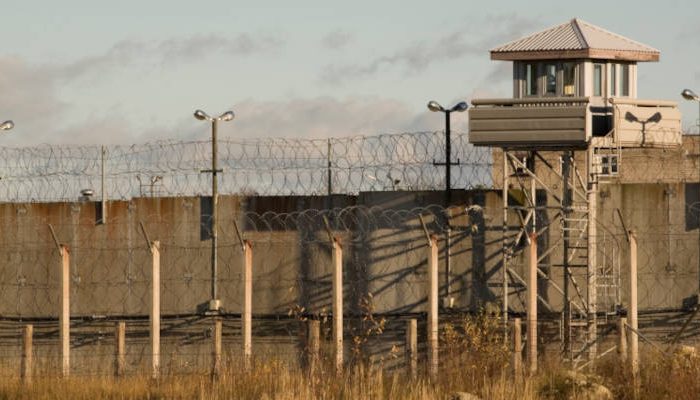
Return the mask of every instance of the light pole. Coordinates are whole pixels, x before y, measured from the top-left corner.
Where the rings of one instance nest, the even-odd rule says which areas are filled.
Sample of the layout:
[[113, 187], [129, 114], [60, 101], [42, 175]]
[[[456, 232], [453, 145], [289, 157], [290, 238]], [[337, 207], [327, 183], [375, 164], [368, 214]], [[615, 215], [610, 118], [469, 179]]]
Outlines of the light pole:
[[433, 112], [443, 112], [445, 115], [445, 162], [441, 163], [433, 161], [433, 165], [438, 166], [445, 165], [445, 192], [444, 197], [446, 225], [447, 225], [445, 250], [446, 254], [445, 260], [445, 304], [446, 308], [452, 308], [452, 301], [450, 297], [450, 277], [451, 273], [450, 256], [450, 237], [451, 231], [448, 210], [451, 204], [451, 166], [460, 164], [459, 160], [454, 164], [451, 159], [451, 139], [450, 116], [452, 112], [463, 112], [468, 109], [468, 104], [463, 101], [459, 102], [450, 109], [446, 109], [435, 101], [430, 101], [427, 105], [428, 109]]
[[451, 200], [451, 165], [459, 165], [459, 160], [454, 164], [451, 160], [451, 139], [450, 116], [452, 112], [462, 112], [468, 109], [468, 105], [465, 101], [460, 102], [449, 109], [443, 108], [440, 104], [435, 101], [431, 101], [427, 104], [428, 110], [435, 112], [443, 112], [445, 115], [445, 162], [443, 163], [433, 162], [434, 165], [439, 166], [443, 165], [446, 167], [445, 172], [445, 207], [449, 207]]
[[211, 122], [212, 142], [212, 167], [208, 170], [203, 170], [200, 172], [212, 174], [211, 230], [212, 245], [211, 252], [211, 299], [209, 303], [209, 311], [219, 311], [221, 307], [221, 302], [218, 298], [217, 277], [218, 279], [218, 251], [217, 247], [218, 243], [217, 210], [218, 196], [218, 184], [217, 173], [222, 172], [218, 167], [217, 138], [217, 127], [218, 121], [229, 121], [233, 119], [234, 115], [233, 111], [227, 111], [215, 118], [211, 117], [203, 111], [198, 109], [194, 113], [194, 117], [199, 120], [205, 120]]

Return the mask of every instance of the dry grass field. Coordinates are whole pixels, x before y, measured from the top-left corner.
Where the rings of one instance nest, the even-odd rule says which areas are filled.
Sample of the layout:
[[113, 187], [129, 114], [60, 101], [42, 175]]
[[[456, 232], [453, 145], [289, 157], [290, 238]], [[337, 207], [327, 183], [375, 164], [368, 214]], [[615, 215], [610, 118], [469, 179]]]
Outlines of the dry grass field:
[[[0, 399], [60, 399], [64, 400], [99, 399], [347, 399], [451, 399], [456, 392], [472, 393], [482, 399], [635, 399], [635, 386], [629, 369], [613, 353], [597, 363], [595, 370], [573, 373], [556, 357], [545, 357], [541, 360], [539, 372], [530, 376], [514, 376], [510, 352], [502, 340], [497, 321], [483, 316], [465, 318], [463, 322], [441, 327], [441, 360], [439, 377], [431, 381], [421, 373], [414, 379], [403, 369], [391, 369], [367, 362], [349, 366], [343, 374], [337, 375], [330, 364], [324, 364], [313, 373], [303, 369], [290, 368], [289, 364], [271, 359], [256, 361], [248, 372], [242, 365], [227, 367], [216, 380], [208, 375], [167, 375], [155, 380], [147, 376], [109, 377], [35, 377], [29, 385], [16, 378], [0, 380]], [[689, 353], [662, 354], [654, 348], [642, 347], [642, 360], [637, 399], [700, 399], [700, 357]], [[599, 385], [606, 387], [611, 397], [593, 391]]]

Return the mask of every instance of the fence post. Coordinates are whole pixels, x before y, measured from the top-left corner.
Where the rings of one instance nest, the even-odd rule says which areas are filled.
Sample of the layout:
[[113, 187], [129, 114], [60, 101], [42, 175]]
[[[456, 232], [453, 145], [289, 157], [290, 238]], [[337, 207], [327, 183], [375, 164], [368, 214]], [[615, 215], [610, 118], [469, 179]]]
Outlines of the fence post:
[[629, 336], [630, 342], [630, 359], [633, 375], [637, 381], [639, 374], [638, 334], [637, 336], [638, 326], [637, 269], [637, 243], [636, 234], [633, 230], [629, 230], [629, 237], [630, 277], [630, 286], [629, 323], [632, 330]]
[[118, 378], [124, 376], [125, 366], [126, 365], [125, 358], [125, 336], [126, 326], [125, 322], [121, 321], [116, 323], [115, 336], [115, 341], [116, 345], [115, 350], [115, 376]]
[[220, 376], [221, 372], [222, 346], [222, 332], [223, 326], [221, 317], [214, 317], [213, 338], [213, 349], [212, 354], [213, 358], [212, 373], [212, 378], [217, 378]]
[[68, 247], [62, 244], [59, 246], [61, 259], [61, 310], [59, 318], [59, 331], [62, 366], [61, 370], [63, 378], [70, 376], [70, 253]]
[[537, 308], [537, 237], [535, 233], [530, 233], [529, 240], [530, 241], [527, 252], [528, 271], [527, 288], [527, 347], [528, 369], [531, 374], [537, 372], [537, 325], [538, 321]]
[[252, 356], [252, 299], [253, 283], [252, 272], [253, 253], [251, 241], [245, 240], [243, 245], [244, 257], [243, 279], [244, 283], [244, 304], [242, 316], [244, 363], [246, 369], [250, 368]]
[[438, 242], [435, 236], [431, 234], [430, 238], [428, 274], [429, 287], [428, 332], [429, 356], [429, 371], [431, 379], [436, 379], [438, 374], [438, 365], [439, 361], [438, 354]]
[[418, 358], [417, 345], [417, 319], [408, 319], [406, 327], [406, 362], [409, 368], [411, 378], [415, 379], [417, 375], [417, 362]]
[[513, 367], [515, 376], [520, 376], [522, 373], [522, 336], [521, 319], [515, 317], [513, 327]]
[[335, 348], [335, 365], [337, 373], [341, 373], [343, 369], [343, 293], [342, 248], [339, 240], [334, 237], [332, 243], [332, 261], [333, 265], [332, 280], [333, 304], [332, 303], [333, 313], [333, 332]]
[[32, 378], [33, 362], [33, 325], [29, 324], [25, 326], [23, 332], [23, 347], [21, 363], [21, 379], [23, 383], [27, 384], [31, 383]]
[[618, 332], [619, 336], [618, 349], [617, 348], [619, 357], [622, 362], [626, 362], [627, 358], [627, 326], [626, 328], [627, 322], [627, 318], [623, 317], [620, 317], [618, 323]]
[[314, 376], [317, 370], [318, 366], [320, 351], [320, 322], [317, 320], [307, 320], [307, 363], [309, 370], [309, 375]]
[[157, 240], [151, 242], [150, 249], [152, 256], [152, 288], [150, 318], [151, 364], [151, 374], [154, 379], [159, 378], [160, 366], [160, 248], [160, 242]]

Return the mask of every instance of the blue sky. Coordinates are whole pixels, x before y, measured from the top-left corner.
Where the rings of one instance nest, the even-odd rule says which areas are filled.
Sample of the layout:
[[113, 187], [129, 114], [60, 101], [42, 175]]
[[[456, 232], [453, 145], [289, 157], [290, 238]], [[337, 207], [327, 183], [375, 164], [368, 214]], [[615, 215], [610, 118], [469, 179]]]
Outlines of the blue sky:
[[[678, 94], [686, 86], [700, 93], [700, 2], [669, 0], [650, 8], [645, 2], [615, 1], [566, 2], [562, 1], [444, 1], [440, 2], [374, 1], [333, 2], [327, 1], [246, 1], [104, 1], [18, 2], [2, 1], [0, 68], [0, 119], [14, 119], [17, 128], [2, 138], [2, 144], [18, 146], [46, 143], [132, 143], [164, 139], [208, 138], [208, 127], [190, 116], [197, 107], [214, 114], [232, 108], [238, 117], [220, 128], [224, 137], [258, 137], [262, 136], [319, 137], [442, 129], [444, 120], [424, 107], [432, 98], [446, 105], [476, 97], [511, 96], [509, 63], [489, 61], [488, 48], [577, 17], [661, 50], [661, 62], [640, 65], [639, 97], [680, 101], [686, 126], [692, 126], [698, 117], [697, 105], [683, 101]], [[454, 116], [455, 129], [466, 131], [466, 116]]]

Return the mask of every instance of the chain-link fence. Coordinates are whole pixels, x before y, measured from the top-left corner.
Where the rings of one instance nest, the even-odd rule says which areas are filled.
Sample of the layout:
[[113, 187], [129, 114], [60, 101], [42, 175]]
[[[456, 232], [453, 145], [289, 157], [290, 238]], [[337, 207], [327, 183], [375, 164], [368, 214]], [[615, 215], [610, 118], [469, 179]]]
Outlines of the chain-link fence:
[[[369, 357], [387, 364], [403, 362], [406, 320], [417, 317], [422, 338], [429, 290], [427, 232], [439, 238], [439, 297], [453, 299], [441, 308], [442, 324], [459, 315], [495, 309], [502, 301], [500, 256], [502, 251], [502, 208], [487, 206], [499, 198], [498, 191], [488, 191], [473, 201], [446, 209], [440, 206], [394, 208], [358, 206], [331, 209], [257, 212], [230, 206], [231, 198], [224, 198], [220, 215], [218, 292], [223, 304], [223, 314], [211, 316], [200, 306], [210, 299], [211, 271], [211, 243], [194, 198], [148, 199], [129, 203], [124, 214], [114, 213], [105, 224], [96, 224], [93, 203], [6, 205], [2, 206], [0, 297], [2, 370], [9, 376], [16, 376], [21, 355], [23, 324], [34, 324], [36, 369], [45, 375], [59, 371], [60, 256], [56, 241], [67, 246], [70, 254], [71, 368], [74, 374], [101, 375], [114, 373], [115, 321], [126, 321], [126, 373], [147, 372], [150, 358], [148, 317], [151, 292], [151, 257], [146, 240], [159, 240], [161, 257], [162, 371], [173, 374], [209, 371], [211, 365], [214, 318], [223, 318], [224, 362], [235, 366], [242, 358], [240, 317], [243, 307], [243, 261], [240, 237], [253, 245], [253, 344], [255, 357], [274, 357], [298, 365], [305, 361], [307, 319], [322, 321], [322, 337], [329, 336], [332, 319], [331, 235], [339, 238], [343, 247], [343, 265], [346, 350], [349, 357]], [[642, 330], [667, 341], [693, 306], [698, 284], [698, 233], [676, 220], [688, 210], [671, 207], [672, 222], [655, 224], [670, 213], [665, 207], [628, 208], [623, 215], [632, 226], [636, 212], [645, 214], [647, 225], [635, 227], [639, 241], [639, 293]], [[601, 319], [609, 318], [612, 325], [617, 311], [626, 309], [629, 282], [626, 241], [621, 224], [601, 216], [598, 241], [600, 283], [606, 273], [612, 276], [607, 289], [611, 308], [600, 307]], [[538, 283], [542, 296], [543, 346], [561, 340], [562, 296], [553, 286], [561, 286], [561, 270], [555, 266], [559, 250], [553, 250], [547, 277]], [[521, 315], [525, 309], [525, 285], [515, 275], [524, 276], [522, 260], [513, 259], [508, 296], [512, 315]], [[572, 288], [571, 297], [585, 309], [586, 279], [580, 273], [581, 299]], [[692, 323], [682, 340], [695, 340], [698, 324]], [[512, 237], [518, 226], [510, 226], [506, 236]], [[448, 237], [450, 268], [448, 272], [446, 245]], [[548, 243], [556, 244], [556, 234], [553, 230]], [[328, 339], [325, 354], [330, 357], [332, 350]]]

